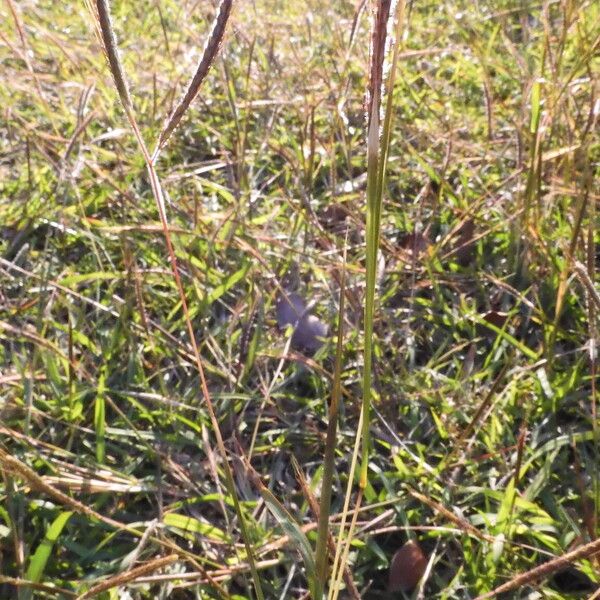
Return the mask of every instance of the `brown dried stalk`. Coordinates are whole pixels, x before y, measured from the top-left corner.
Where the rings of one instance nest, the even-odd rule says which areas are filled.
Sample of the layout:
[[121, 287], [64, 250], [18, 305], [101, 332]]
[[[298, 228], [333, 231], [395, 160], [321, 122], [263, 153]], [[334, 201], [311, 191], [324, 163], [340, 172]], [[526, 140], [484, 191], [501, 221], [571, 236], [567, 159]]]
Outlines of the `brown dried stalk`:
[[424, 504], [425, 504], [452, 522], [463, 531], [480, 539], [492, 543], [495, 541], [495, 537], [484, 534], [464, 519], [457, 516], [441, 504], [414, 490], [409, 487], [408, 491], [410, 495]]
[[0, 449], [0, 467], [12, 474], [24, 480], [32, 488], [44, 493], [55, 500], [59, 503], [70, 508], [76, 512], [97, 520], [106, 524], [110, 527], [119, 530], [123, 530], [138, 536], [142, 535], [139, 531], [130, 527], [125, 524], [100, 514], [95, 511], [84, 504], [70, 497], [47, 483], [29, 467], [18, 459], [1, 448]]
[[600, 553], [600, 538], [589, 543], [579, 547], [574, 550], [523, 573], [515, 577], [491, 591], [484, 594], [474, 600], [483, 600], [495, 597], [499, 594], [511, 591], [546, 577], [569, 566], [576, 561], [589, 558]]
[[22, 50], [20, 56], [25, 63], [27, 69], [30, 73], [34, 81], [38, 94], [43, 104], [48, 108], [48, 104], [44, 96], [39, 79], [34, 69], [30, 59], [30, 50], [27, 42], [24, 28], [17, 9], [13, 1], [14, 0], [6, 0], [11, 13], [21, 42]]
[[[31, 489], [46, 494], [60, 504], [69, 508], [73, 511], [99, 521], [119, 531], [124, 531], [135, 537], [143, 539], [146, 534], [131, 526], [100, 514], [88, 506], [62, 492], [49, 484], [32, 469], [27, 465], [9, 453], [0, 446], [0, 470], [22, 479]], [[192, 553], [179, 547], [176, 543], [154, 536], [148, 538], [160, 546], [186, 559], [199, 570], [203, 569]]]
[[374, 17], [374, 24], [371, 43], [371, 69], [368, 87], [368, 110], [367, 115], [369, 124], [371, 119], [373, 109], [379, 111], [379, 106], [372, 107], [375, 101], [378, 105], [383, 95], [382, 89], [383, 79], [383, 70], [387, 33], [387, 27], [390, 14], [391, 0], [382, 0], [376, 4], [378, 5]]
[[123, 585], [154, 572], [165, 566], [168, 566], [179, 558], [175, 553], [167, 556], [157, 558], [149, 561], [142, 565], [130, 570], [112, 577], [94, 586], [84, 593], [78, 596], [76, 600], [84, 600], [96, 596], [102, 592]]
[[195, 73], [190, 82], [186, 91], [178, 104], [171, 113], [161, 131], [152, 159], [154, 163], [159, 153], [164, 146], [173, 131], [179, 123], [183, 115], [197, 94], [200, 86], [205, 78], [216, 56], [223, 38], [228, 20], [231, 12], [232, 0], [222, 0], [220, 4], [209, 36]]
[[596, 305], [596, 308], [600, 309], [600, 295], [591, 278], [586, 267], [581, 263], [577, 261], [573, 261], [573, 269], [577, 277], [586, 289], [592, 302]]
[[37, 590], [50, 593], [54, 598], [58, 592], [63, 598], [76, 598], [76, 594], [66, 589], [51, 585], [42, 584], [19, 578], [16, 578], [0, 575], [0, 584], [7, 584], [16, 588], [29, 588], [33, 590]]
[[[128, 88], [117, 50], [115, 37], [111, 22], [107, 0], [95, 0], [97, 12], [97, 19], [103, 44], [108, 58], [111, 71], [128, 119], [145, 161], [149, 177], [151, 189], [157, 205], [171, 267], [188, 332], [199, 377], [201, 391], [222, 460], [227, 490], [232, 499], [243, 539], [258, 600], [264, 600], [261, 583], [256, 566], [254, 551], [249, 539], [245, 518], [242, 512], [226, 450], [206, 378], [203, 365], [191, 320], [185, 293], [179, 272], [178, 264], [170, 234], [162, 186], [154, 165], [154, 160], [160, 148], [160, 140], [152, 159], [140, 131], [128, 93]], [[212, 32], [207, 45], [207, 52], [212, 48], [213, 53], [206, 69], [210, 66], [222, 37], [230, 11], [232, 0], [223, 0]], [[202, 62], [187, 91], [193, 90], [189, 98], [188, 105], [196, 94], [203, 77], [200, 72]], [[185, 110], [186, 104], [177, 117], [173, 116], [165, 130], [174, 128]], [[219, 480], [215, 480], [216, 486], [220, 485]]]

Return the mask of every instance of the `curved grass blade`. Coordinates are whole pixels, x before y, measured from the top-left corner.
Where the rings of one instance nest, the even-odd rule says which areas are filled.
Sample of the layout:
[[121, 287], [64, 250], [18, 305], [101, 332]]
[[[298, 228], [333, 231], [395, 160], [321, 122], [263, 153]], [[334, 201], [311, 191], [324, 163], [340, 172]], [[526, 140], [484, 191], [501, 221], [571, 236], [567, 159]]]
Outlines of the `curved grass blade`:
[[310, 544], [305, 534], [293, 517], [268, 488], [264, 485], [259, 475], [246, 459], [245, 464], [248, 471], [249, 478], [259, 491], [268, 508], [279, 524], [301, 555], [304, 561], [307, 579], [311, 596], [315, 600], [322, 600], [322, 593], [319, 586], [313, 552]]
[[[41, 581], [46, 565], [56, 541], [72, 515], [74, 511], [64, 511], [59, 514], [48, 528], [44, 538], [35, 551], [30, 560], [26, 575], [27, 580], [37, 583]], [[27, 590], [25, 594], [25, 598], [31, 598], [32, 590]]]

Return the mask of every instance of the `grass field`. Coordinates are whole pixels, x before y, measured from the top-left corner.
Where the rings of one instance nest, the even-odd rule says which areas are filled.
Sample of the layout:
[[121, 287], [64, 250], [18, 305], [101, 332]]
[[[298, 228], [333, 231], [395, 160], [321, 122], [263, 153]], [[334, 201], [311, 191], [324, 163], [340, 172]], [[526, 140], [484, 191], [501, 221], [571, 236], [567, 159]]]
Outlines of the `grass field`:
[[190, 0], [112, 1], [110, 11], [131, 101], [114, 85], [115, 64], [105, 58], [106, 31], [94, 12], [102, 3], [2, 0], [0, 15], [0, 599], [74, 598], [125, 599], [475, 599], [502, 586], [497, 597], [512, 599], [600, 598], [600, 445], [597, 344], [600, 307], [598, 204], [600, 197], [600, 4], [592, 0], [399, 2], [391, 8], [381, 109], [367, 112], [378, 87], [369, 53], [376, 2], [243, 0], [234, 1], [219, 51], [198, 93], [149, 169], [141, 143], [151, 152], [198, 63], [218, 7]]

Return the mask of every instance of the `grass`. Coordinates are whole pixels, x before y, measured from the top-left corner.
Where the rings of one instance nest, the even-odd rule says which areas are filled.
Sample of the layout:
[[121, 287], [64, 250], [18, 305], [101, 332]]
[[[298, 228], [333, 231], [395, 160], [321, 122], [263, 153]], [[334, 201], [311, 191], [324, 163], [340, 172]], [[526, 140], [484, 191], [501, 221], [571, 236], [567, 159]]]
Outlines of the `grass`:
[[[529, 4], [399, 3], [397, 66], [383, 69], [384, 79], [394, 74], [393, 93], [382, 98], [383, 133], [375, 139], [380, 162], [369, 168], [365, 95], [370, 79], [370, 7], [355, 3], [234, 2], [223, 44], [190, 108], [179, 113], [176, 103], [199, 63], [216, 9], [184, 1], [110, 3], [132, 107], [123, 109], [92, 22], [84, 3], [4, 2], [0, 14], [0, 300], [0, 597], [13, 598], [230, 598], [269, 598], [477, 598], [505, 584], [509, 598], [590, 598], [600, 585], [596, 549], [600, 497], [596, 343], [598, 334], [597, 217], [600, 146], [597, 132], [600, 10], [590, 1]], [[313, 356], [292, 344], [291, 333], [276, 326], [275, 301], [290, 285], [310, 303], [313, 314], [329, 326], [331, 336]], [[408, 540], [417, 540], [429, 560], [426, 575], [413, 592], [389, 592], [386, 579], [393, 554]], [[373, 398], [361, 427], [370, 438], [368, 455], [360, 445], [363, 390]], [[128, 111], [140, 130], [137, 142], [128, 124]], [[180, 124], [161, 136], [173, 113]]]

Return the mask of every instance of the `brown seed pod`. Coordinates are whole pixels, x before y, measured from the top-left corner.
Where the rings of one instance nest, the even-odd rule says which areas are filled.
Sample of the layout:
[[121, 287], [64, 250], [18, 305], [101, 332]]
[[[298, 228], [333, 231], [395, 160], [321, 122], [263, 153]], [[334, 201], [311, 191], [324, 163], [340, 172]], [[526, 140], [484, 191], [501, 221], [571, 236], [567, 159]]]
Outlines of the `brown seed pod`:
[[394, 554], [390, 565], [389, 576], [389, 592], [396, 592], [401, 591], [406, 592], [410, 591], [416, 587], [425, 572], [428, 561], [417, 541], [410, 540]]

